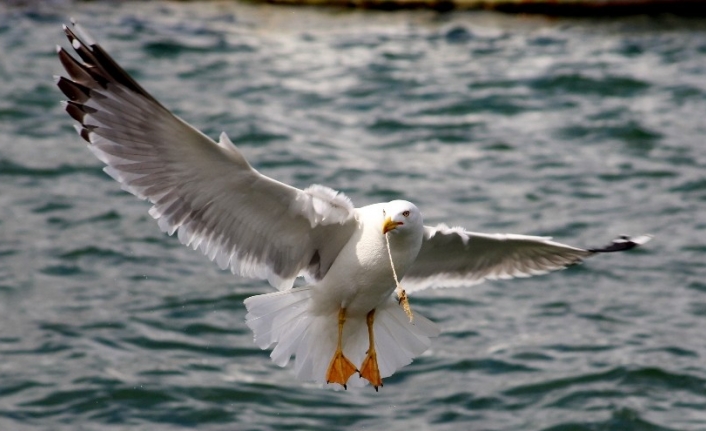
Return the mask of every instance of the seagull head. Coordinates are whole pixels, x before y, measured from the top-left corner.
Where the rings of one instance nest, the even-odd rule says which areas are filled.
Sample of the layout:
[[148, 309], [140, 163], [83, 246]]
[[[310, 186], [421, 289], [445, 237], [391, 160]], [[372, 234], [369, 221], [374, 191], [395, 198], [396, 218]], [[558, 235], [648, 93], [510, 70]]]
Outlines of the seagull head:
[[384, 205], [383, 210], [383, 218], [382, 233], [386, 234], [390, 232], [396, 233], [408, 231], [413, 231], [424, 227], [421, 214], [418, 208], [410, 202], [401, 200], [395, 200]]

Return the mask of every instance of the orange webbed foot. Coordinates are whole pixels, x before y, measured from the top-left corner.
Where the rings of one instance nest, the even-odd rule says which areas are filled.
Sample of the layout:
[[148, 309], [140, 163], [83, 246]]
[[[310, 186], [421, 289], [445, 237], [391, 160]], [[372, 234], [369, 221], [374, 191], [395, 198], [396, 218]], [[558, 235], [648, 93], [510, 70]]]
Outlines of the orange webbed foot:
[[358, 371], [354, 364], [349, 359], [344, 356], [342, 348], [343, 327], [346, 320], [346, 308], [341, 307], [339, 311], [338, 316], [338, 336], [336, 349], [329, 365], [326, 375], [326, 379], [327, 383], [337, 383], [343, 386], [344, 389], [347, 389], [347, 382], [352, 375]]
[[383, 387], [383, 382], [380, 375], [377, 359], [377, 356], [374, 348], [371, 348], [368, 352], [362, 364], [361, 369], [359, 373], [361, 378], [368, 380], [377, 392], [379, 387]]
[[342, 351], [337, 349], [329, 365], [326, 376], [327, 383], [337, 383], [341, 385], [347, 390], [347, 382], [352, 375], [359, 371], [358, 370], [353, 363], [344, 356]]

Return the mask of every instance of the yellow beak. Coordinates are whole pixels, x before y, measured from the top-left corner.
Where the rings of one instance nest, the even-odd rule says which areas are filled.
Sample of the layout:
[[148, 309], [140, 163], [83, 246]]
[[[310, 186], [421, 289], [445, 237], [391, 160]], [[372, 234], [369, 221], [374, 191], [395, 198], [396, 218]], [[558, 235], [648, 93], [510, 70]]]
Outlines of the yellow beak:
[[389, 216], [385, 218], [382, 229], [383, 234], [385, 234], [390, 231], [396, 229], [398, 226], [404, 224], [401, 222], [397, 222], [393, 221]]

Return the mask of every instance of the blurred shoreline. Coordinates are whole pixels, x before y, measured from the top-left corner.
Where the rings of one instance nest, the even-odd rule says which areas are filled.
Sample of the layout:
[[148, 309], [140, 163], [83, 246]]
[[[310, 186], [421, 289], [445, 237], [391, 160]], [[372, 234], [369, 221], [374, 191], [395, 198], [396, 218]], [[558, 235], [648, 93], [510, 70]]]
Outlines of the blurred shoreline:
[[[358, 9], [386, 10], [423, 9], [442, 11], [463, 10], [479, 10], [494, 11], [512, 14], [532, 14], [554, 16], [576, 17], [650, 15], [670, 14], [686, 17], [706, 17], [706, 0], [230, 0], [253, 5], [264, 4], [303, 6], [313, 6]], [[7, 0], [0, 4], [0, 8], [31, 8], [49, 6], [55, 7], [73, 4], [95, 2], [88, 0]], [[104, 0], [97, 3], [130, 3], [126, 0]], [[192, 0], [179, 0], [178, 2], [188, 3]]]
[[702, 0], [251, 0], [252, 3], [264, 3], [298, 5], [308, 5], [390, 10], [403, 9], [431, 9], [443, 11], [458, 10], [490, 10], [508, 13], [537, 14], [560, 16], [618, 16], [648, 14], [673, 14], [687, 16], [706, 16], [706, 1]]

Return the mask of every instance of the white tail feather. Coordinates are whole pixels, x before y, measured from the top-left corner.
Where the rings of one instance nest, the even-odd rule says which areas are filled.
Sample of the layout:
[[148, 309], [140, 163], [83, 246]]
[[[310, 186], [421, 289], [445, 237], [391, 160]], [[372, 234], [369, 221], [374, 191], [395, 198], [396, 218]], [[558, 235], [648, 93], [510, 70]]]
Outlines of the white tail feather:
[[[256, 344], [264, 349], [275, 346], [270, 356], [277, 365], [285, 366], [293, 354], [295, 358], [294, 372], [300, 380], [326, 383], [326, 372], [336, 347], [338, 322], [338, 311], [325, 315], [315, 315], [310, 308], [308, 303], [313, 290], [307, 287], [286, 291], [254, 296], [244, 300], [247, 310], [246, 323], [253, 331]], [[379, 368], [382, 378], [389, 377], [398, 369], [412, 362], [413, 358], [421, 354], [430, 347], [430, 337], [438, 336], [439, 328], [432, 322], [417, 313], [412, 324], [398, 303], [392, 298], [377, 308], [373, 328]], [[369, 343], [365, 317], [348, 316], [344, 325], [343, 336], [343, 352], [356, 366], [360, 367], [366, 355]], [[348, 381], [348, 386], [363, 386], [368, 382], [355, 375]]]

